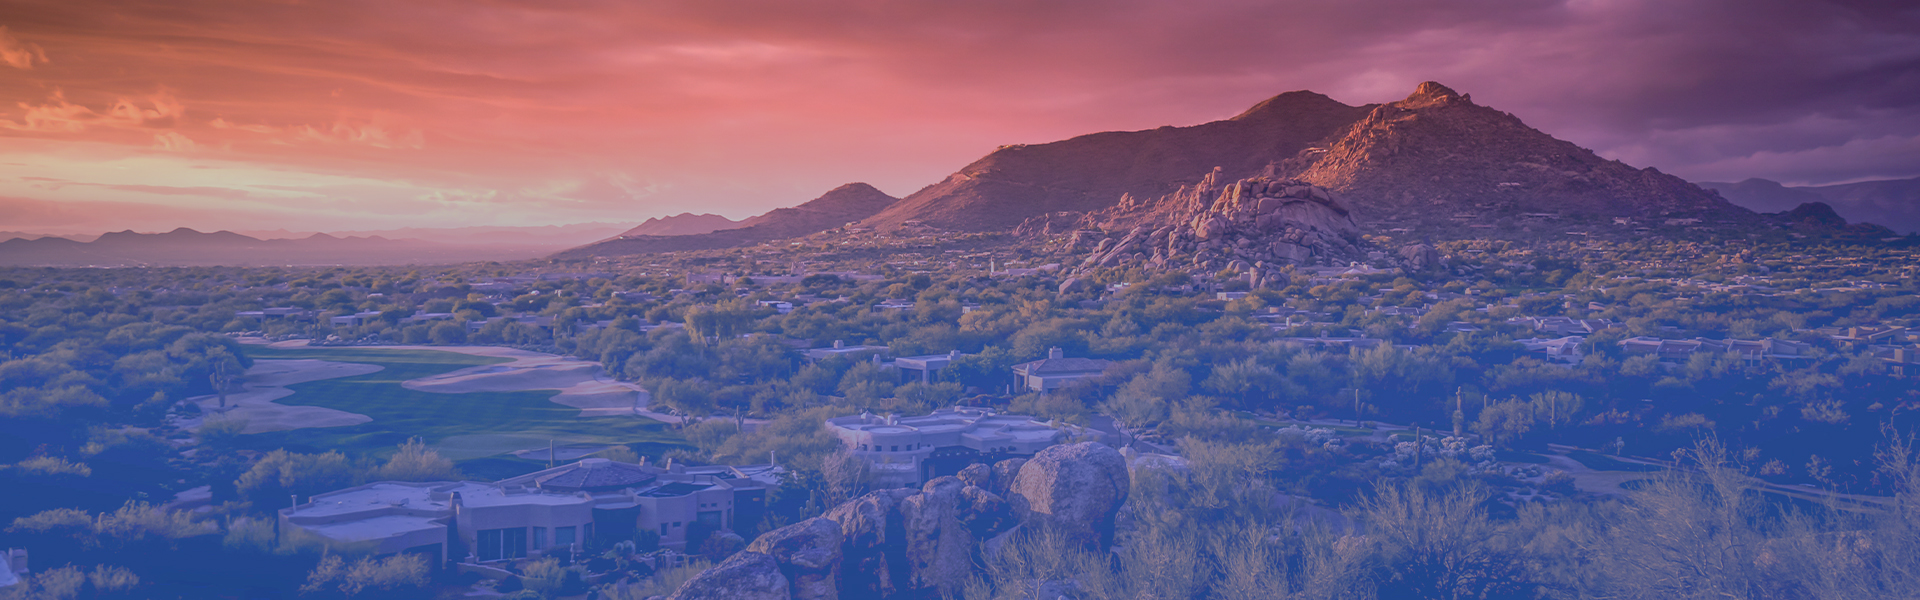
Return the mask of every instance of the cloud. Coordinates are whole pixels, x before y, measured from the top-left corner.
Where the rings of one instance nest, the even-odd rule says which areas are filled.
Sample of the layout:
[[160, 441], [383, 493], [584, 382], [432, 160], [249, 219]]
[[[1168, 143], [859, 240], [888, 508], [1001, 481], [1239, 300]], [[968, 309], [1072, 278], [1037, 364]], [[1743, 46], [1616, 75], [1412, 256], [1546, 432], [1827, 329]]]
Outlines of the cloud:
[[0, 26], [0, 61], [15, 68], [25, 70], [31, 70], [36, 62], [43, 63], [49, 62], [44, 50], [36, 44], [25, 42], [11, 34], [6, 26]]
[[196, 145], [191, 139], [177, 132], [169, 131], [154, 135], [154, 148], [165, 151], [185, 151], [193, 149]]
[[118, 97], [102, 112], [68, 101], [61, 90], [56, 89], [45, 103], [37, 105], [18, 103], [24, 114], [22, 121], [0, 120], [0, 127], [25, 131], [78, 133], [94, 127], [129, 129], [134, 128], [160, 128], [171, 127], [184, 115], [185, 107], [165, 88], [140, 98]]
[[[1417, 0], [1221, 0], [1199, 3], [1123, 0], [1094, 4], [991, 0], [957, 3], [800, 3], [766, 0], [715, 3], [635, 3], [616, 0], [243, 3], [203, 0], [151, 3], [69, 0], [11, 10], [0, 57], [17, 70], [0, 91], [0, 135], [46, 142], [39, 148], [78, 163], [115, 152], [161, 154], [192, 146], [184, 158], [229, 157], [217, 167], [259, 186], [305, 187], [308, 176], [341, 176], [368, 183], [362, 191], [327, 196], [337, 209], [406, 215], [439, 225], [462, 219], [631, 220], [683, 211], [752, 214], [805, 199], [848, 181], [868, 181], [895, 194], [910, 193], [1003, 144], [1045, 142], [1096, 131], [1193, 124], [1223, 118], [1280, 92], [1310, 88], [1351, 104], [1397, 100], [1421, 80], [1438, 80], [1557, 136], [1631, 163], [1691, 177], [1843, 180], [1920, 167], [1920, 150], [1895, 141], [1920, 136], [1920, 11], [1891, 3], [1813, 0]], [[28, 171], [0, 165], [0, 177]]]

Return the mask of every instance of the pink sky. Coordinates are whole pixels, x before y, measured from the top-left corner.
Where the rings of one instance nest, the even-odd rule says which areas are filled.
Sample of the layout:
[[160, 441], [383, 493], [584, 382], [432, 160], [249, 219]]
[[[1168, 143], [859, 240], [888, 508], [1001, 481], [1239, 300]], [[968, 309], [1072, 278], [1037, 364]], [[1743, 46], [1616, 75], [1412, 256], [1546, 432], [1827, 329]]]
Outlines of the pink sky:
[[1704, 181], [1764, 177], [1799, 184], [1920, 175], [1920, 11], [1882, 2], [1574, 0], [1287, 2], [700, 2], [413, 0], [405, 2], [11, 0], [0, 12], [0, 229], [51, 232], [194, 229], [359, 230], [402, 227], [630, 222], [687, 211], [746, 217], [860, 180], [902, 197], [1004, 144], [1046, 142], [1089, 132], [1192, 124], [1226, 117], [1284, 90], [1311, 89], [1351, 104], [1394, 101], [1422, 80], [1437, 80], [1606, 156]]

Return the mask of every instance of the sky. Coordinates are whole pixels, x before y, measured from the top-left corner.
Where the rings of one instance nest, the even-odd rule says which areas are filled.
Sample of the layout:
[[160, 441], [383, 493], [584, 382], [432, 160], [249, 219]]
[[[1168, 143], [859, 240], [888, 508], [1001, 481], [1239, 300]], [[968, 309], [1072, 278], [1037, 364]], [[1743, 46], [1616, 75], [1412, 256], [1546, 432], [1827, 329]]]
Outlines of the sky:
[[903, 197], [1005, 144], [1050, 142], [1090, 132], [1194, 124], [1229, 117], [1276, 93], [1307, 88], [1352, 105], [1395, 101], [1432, 79], [1605, 156], [1702, 182], [1764, 177], [1796, 185], [1920, 176], [1920, 3], [1894, 1], [1654, 0], [1045, 1], [881, 2], [546, 0], [0, 0], [0, 230], [66, 233], [195, 229], [334, 231], [413, 227], [629, 223], [685, 211], [743, 217], [802, 202], [844, 183], [862, 181]]

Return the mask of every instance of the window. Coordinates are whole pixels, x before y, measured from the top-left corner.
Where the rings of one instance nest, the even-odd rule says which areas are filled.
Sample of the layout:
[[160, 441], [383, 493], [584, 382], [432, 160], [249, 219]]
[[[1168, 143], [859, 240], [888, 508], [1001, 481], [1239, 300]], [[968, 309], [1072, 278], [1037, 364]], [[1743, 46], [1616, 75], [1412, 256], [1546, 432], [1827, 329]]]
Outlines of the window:
[[533, 527], [532, 548], [538, 550], [547, 547], [547, 528], [543, 527]]
[[891, 451], [896, 452], [900, 451], [900, 447], [897, 445], [893, 445], [895, 446], [891, 446]]
[[559, 527], [554, 529], [553, 541], [555, 546], [570, 546], [576, 543], [576, 527], [571, 526]]
[[525, 558], [527, 553], [527, 528], [505, 528], [501, 529], [480, 530], [477, 534], [477, 556], [483, 561]]

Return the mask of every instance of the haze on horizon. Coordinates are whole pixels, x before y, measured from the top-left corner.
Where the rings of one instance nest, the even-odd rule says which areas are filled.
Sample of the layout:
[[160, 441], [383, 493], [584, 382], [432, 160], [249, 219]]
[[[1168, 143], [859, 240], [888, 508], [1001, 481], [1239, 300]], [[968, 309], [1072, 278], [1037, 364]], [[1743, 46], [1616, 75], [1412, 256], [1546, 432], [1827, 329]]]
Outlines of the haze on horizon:
[[1589, 0], [1502, 2], [1216, 2], [1195, 6], [1164, 3], [852, 3], [829, 8], [774, 2], [647, 6], [601, 0], [546, 2], [134, 2], [13, 0], [0, 16], [0, 229], [75, 234], [127, 229], [332, 230], [624, 222], [686, 212], [743, 217], [804, 201], [845, 182], [864, 181], [902, 197], [1004, 144], [1046, 142], [1095, 131], [1144, 129], [1222, 119], [1280, 92], [1308, 88], [1352, 105], [1396, 100], [1424, 80], [1437, 80], [1607, 157], [1701, 181], [1763, 177], [1796, 185], [1920, 175], [1920, 8], [1890, 2]]

